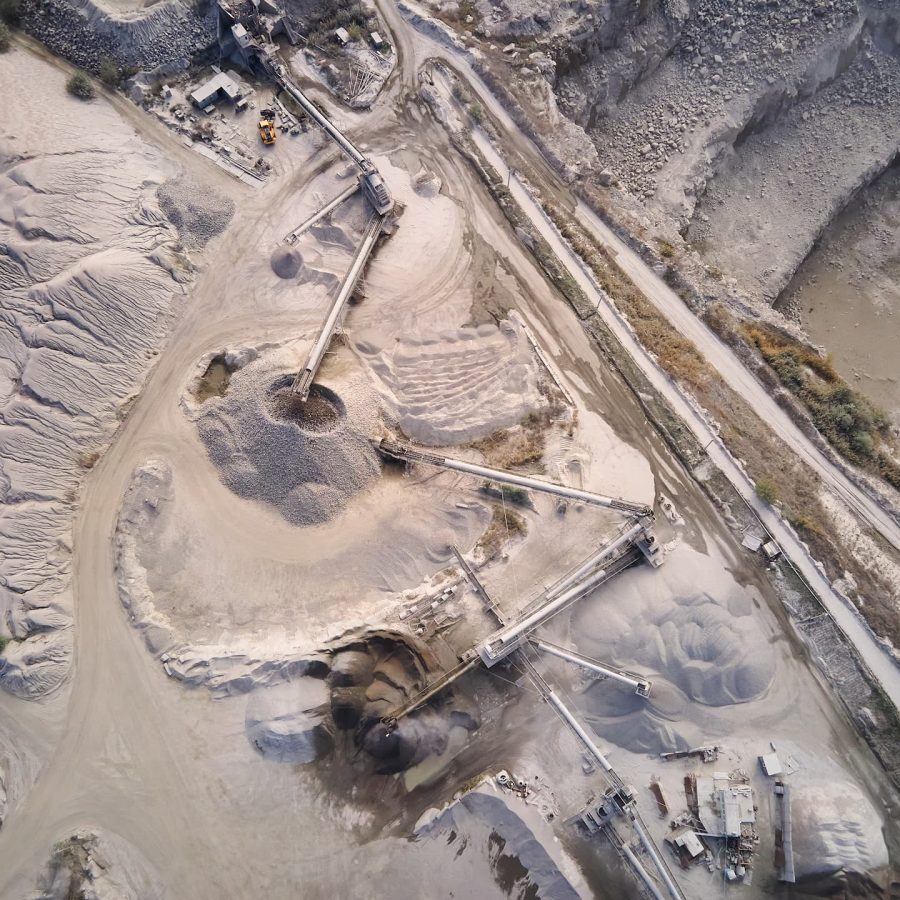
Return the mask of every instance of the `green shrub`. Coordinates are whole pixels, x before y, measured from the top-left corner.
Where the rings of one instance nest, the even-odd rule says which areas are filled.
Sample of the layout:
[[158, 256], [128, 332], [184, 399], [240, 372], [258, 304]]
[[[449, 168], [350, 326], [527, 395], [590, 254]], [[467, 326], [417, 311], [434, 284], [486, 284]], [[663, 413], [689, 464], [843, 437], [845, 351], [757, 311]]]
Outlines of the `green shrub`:
[[743, 334], [753, 342], [786, 388], [796, 395], [809, 412], [815, 426], [840, 453], [853, 463], [869, 465], [891, 480], [879, 458], [880, 444], [889, 432], [889, 421], [886, 414], [845, 382], [836, 371], [830, 357], [821, 357], [814, 350], [759, 324], [742, 327]]
[[9, 50], [11, 42], [10, 31], [8, 26], [4, 22], [0, 21], [0, 53], [4, 53]]
[[21, 10], [20, 11], [21, 0], [0, 0], [0, 20], [11, 24], [15, 24], [19, 21]]
[[757, 494], [765, 503], [772, 504], [779, 498], [779, 491], [777, 485], [769, 479], [763, 478], [756, 483], [755, 488]]
[[110, 87], [115, 87], [120, 82], [121, 76], [121, 71], [115, 60], [109, 56], [105, 56], [100, 60], [99, 71], [99, 76], [104, 83]]
[[95, 90], [93, 84], [89, 78], [84, 72], [78, 71], [68, 80], [66, 87], [68, 92], [79, 99], [86, 100], [92, 99], [95, 95]]
[[469, 113], [472, 119], [477, 123], [482, 123], [484, 119], [484, 111], [481, 105], [476, 101], [469, 106]]

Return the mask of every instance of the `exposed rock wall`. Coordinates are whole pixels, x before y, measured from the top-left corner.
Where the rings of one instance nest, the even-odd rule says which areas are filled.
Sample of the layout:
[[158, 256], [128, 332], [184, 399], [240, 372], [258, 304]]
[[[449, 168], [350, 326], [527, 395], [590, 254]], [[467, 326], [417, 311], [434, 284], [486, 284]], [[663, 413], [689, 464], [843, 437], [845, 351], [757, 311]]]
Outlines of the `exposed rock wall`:
[[217, 39], [215, 4], [205, 6], [191, 5], [175, 0], [166, 0], [136, 14], [116, 15], [93, 0], [23, 0], [21, 11], [21, 24], [23, 29], [46, 45], [55, 53], [88, 70], [96, 72], [103, 57], [110, 57], [124, 67], [151, 69], [182, 59], [185, 67], [190, 56], [211, 46]]

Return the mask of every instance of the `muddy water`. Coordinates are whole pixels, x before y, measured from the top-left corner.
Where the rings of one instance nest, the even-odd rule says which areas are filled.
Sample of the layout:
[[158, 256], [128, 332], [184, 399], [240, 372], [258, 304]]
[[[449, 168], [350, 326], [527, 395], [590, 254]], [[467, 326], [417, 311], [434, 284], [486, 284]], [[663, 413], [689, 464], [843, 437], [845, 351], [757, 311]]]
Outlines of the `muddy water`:
[[776, 307], [789, 314], [797, 315], [813, 341], [825, 347], [833, 356], [836, 367], [847, 380], [890, 413], [895, 421], [900, 421], [900, 364], [898, 358], [900, 337], [900, 168], [893, 167], [861, 194], [837, 219], [795, 275]]

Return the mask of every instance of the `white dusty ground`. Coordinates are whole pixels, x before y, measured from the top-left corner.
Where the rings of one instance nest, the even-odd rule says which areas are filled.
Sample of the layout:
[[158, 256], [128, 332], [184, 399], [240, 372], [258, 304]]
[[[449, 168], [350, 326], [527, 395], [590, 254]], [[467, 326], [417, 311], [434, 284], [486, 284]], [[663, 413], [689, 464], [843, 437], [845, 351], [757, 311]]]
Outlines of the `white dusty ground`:
[[[488, 522], [488, 505], [473, 481], [416, 468], [408, 478], [390, 469], [357, 483], [316, 522], [292, 525], [281, 498], [237, 494], [234, 464], [300, 466], [291, 445], [274, 461], [266, 439], [253, 444], [244, 427], [274, 428], [259, 412], [270, 377], [295, 369], [322, 318], [333, 278], [345, 269], [363, 211], [352, 203], [297, 245], [302, 266], [285, 278], [284, 256], [271, 260], [280, 238], [344, 181], [338, 168], [314, 171], [312, 139], [280, 144], [282, 175], [257, 191], [233, 185], [237, 212], [226, 234], [208, 247], [189, 304], [111, 448], [86, 479], [74, 539], [76, 675], [65, 708], [0, 696], [3, 744], [26, 746], [19, 769], [47, 759], [31, 790], [23, 777], [9, 780], [10, 810], [0, 834], [0, 894], [26, 896], [53, 843], [81, 827], [98, 828], [135, 848], [173, 896], [511, 896], [556, 877], [554, 867], [583, 895], [623, 897], [614, 875], [591, 873], [593, 852], [557, 823], [554, 834], [580, 849], [581, 876], [558, 852], [545, 825], [480, 799], [450, 810], [459, 846], [425, 829], [410, 841], [421, 813], [444, 804], [463, 781], [486, 770], [520, 765], [548, 783], [558, 823], [601, 784], [582, 775], [578, 745], [527, 688], [520, 692], [498, 677], [474, 674], [457, 688], [450, 714], [472, 706], [481, 727], [433, 727], [413, 748], [427, 747], [431, 735], [446, 768], [411, 779], [361, 773], [347, 732], [332, 734], [323, 704], [346, 711], [359, 700], [376, 708], [412, 689], [418, 674], [398, 675], [392, 650], [352, 664], [329, 657], [328, 694], [309, 683], [316, 650], [356, 639], [343, 633], [366, 626], [399, 629], [401, 597], [448, 565], [451, 540], [468, 552]], [[346, 430], [392, 423], [435, 375], [442, 389], [465, 374], [468, 356], [444, 352], [457, 344], [487, 342], [510, 361], [502, 374], [482, 362], [473, 370], [486, 390], [472, 395], [471, 430], [439, 439], [467, 440], [514, 416], [516, 385], [528, 396], [541, 368], [521, 325], [486, 328], [489, 293], [515, 308], [546, 354], [575, 407], [578, 428], [549, 441], [548, 468], [581, 486], [647, 502], [665, 492], [688, 524], [672, 527], [660, 516], [660, 537], [676, 544], [663, 569], [634, 568], [553, 623], [553, 632], [588, 652], [646, 672], [655, 680], [649, 710], [635, 709], [600, 685], [577, 697], [572, 672], [552, 665], [545, 669], [585, 712], [621, 772], [636, 785], [648, 820], [647, 780], [662, 765], [649, 752], [698, 737], [730, 736], [735, 763], [750, 767], [769, 740], [792, 740], [807, 772], [831, 772], [819, 758], [824, 746], [840, 761], [840, 783], [873, 812], [828, 835], [829, 858], [857, 867], [878, 867], [884, 859], [878, 773], [788, 636], [771, 590], [646, 422], [635, 400], [601, 363], [578, 322], [545, 282], [433, 124], [415, 112], [413, 144], [385, 146], [376, 161], [405, 209], [396, 233], [378, 249], [364, 281], [364, 300], [346, 314], [347, 339], [333, 345], [319, 379], [347, 401]], [[546, 498], [524, 512], [529, 534], [483, 572], [498, 601], [510, 609], [581, 558], [619, 524], [611, 513], [571, 508], [563, 517]], [[199, 402], [192, 392], [211, 358], [230, 349], [243, 363], [223, 396]], [[140, 124], [184, 169], [205, 171], [203, 161], [183, 151], [154, 126]], [[154, 652], [176, 643], [173, 660], [149, 653], [120, 604], [165, 628], [143, 631]], [[435, 654], [475, 636], [475, 617], [437, 638]], [[428, 434], [447, 426], [448, 419], [422, 411], [415, 420]], [[770, 855], [760, 858], [754, 897], [772, 880]], [[688, 878], [692, 897], [710, 896], [706, 870]], [[422, 165], [438, 174], [443, 191], [422, 190]], [[217, 422], [223, 440], [203, 441], [204, 422]], [[184, 684], [222, 686], [223, 691], [188, 691]], [[47, 82], [63, 77], [39, 64]], [[121, 115], [97, 102], [112, 122]], [[236, 458], [208, 450], [229, 446]]]
[[[57, 688], [67, 674], [71, 649], [70, 620], [71, 520], [79, 481], [118, 424], [130, 397], [135, 394], [179, 310], [191, 266], [178, 247], [176, 232], [161, 212], [154, 192], [175, 170], [160, 151], [144, 141], [105, 103], [85, 105], [64, 93], [64, 76], [20, 50], [0, 57], [0, 77], [14, 101], [5, 104], [0, 148], [5, 164], [0, 183], [0, 229], [3, 309], [2, 332], [2, 403], [3, 587], [0, 591], [1, 629], [20, 640], [8, 647], [0, 680], [6, 689], [27, 697]], [[54, 108], [54, 128], [45, 128], [43, 111]]]

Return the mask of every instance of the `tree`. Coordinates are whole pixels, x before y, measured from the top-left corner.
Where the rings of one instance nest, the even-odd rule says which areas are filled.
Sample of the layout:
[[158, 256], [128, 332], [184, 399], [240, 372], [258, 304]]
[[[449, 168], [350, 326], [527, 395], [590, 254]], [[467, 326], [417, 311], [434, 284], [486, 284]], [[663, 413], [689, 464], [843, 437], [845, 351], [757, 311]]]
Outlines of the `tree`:
[[0, 0], [0, 20], [13, 24], [17, 23], [20, 17], [20, 10], [21, 0]]
[[0, 53], [4, 53], [9, 50], [11, 42], [9, 27], [4, 22], [0, 21]]
[[779, 498], [779, 493], [777, 485], [769, 479], [763, 478], [756, 483], [755, 489], [758, 496], [764, 501], [769, 504], [774, 503]]
[[121, 78], [121, 71], [115, 60], [109, 56], [103, 56], [99, 65], [99, 76], [104, 83], [110, 87], [115, 87], [119, 82]]
[[66, 86], [69, 93], [78, 98], [84, 100], [92, 99], [95, 95], [95, 90], [93, 84], [85, 73], [81, 71], [77, 71], [68, 81]]

